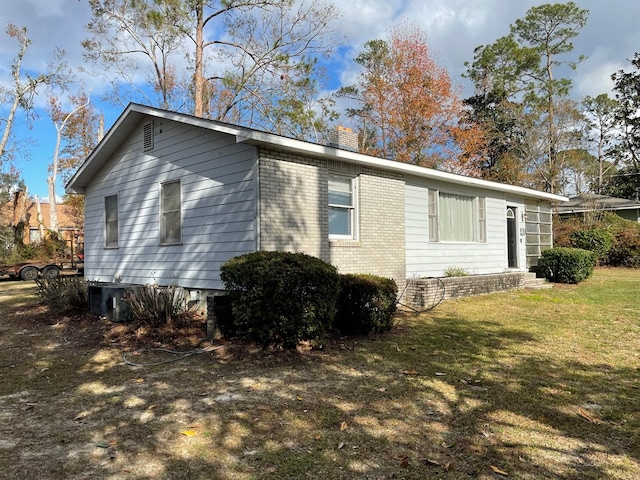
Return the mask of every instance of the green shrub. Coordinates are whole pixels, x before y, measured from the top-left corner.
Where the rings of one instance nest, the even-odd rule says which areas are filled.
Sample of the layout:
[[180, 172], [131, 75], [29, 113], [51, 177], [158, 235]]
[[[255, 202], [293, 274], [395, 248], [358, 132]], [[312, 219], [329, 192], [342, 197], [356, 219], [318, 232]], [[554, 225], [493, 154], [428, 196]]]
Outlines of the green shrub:
[[557, 247], [543, 251], [538, 264], [539, 271], [543, 273], [548, 280], [552, 282], [565, 283], [578, 283], [586, 279], [593, 273], [596, 262], [596, 254], [590, 251], [582, 249], [565, 247]]
[[190, 312], [188, 294], [182, 287], [160, 287], [156, 285], [143, 285], [143, 286], [127, 289], [123, 298], [124, 301], [129, 307], [132, 319], [152, 327], [157, 327], [168, 324], [177, 324], [184, 323], [188, 317]]
[[70, 276], [59, 276], [51, 279], [43, 278], [39, 278], [35, 280], [38, 287], [39, 296], [52, 312], [64, 314], [67, 313], [88, 311], [88, 287], [86, 282], [82, 277]]
[[640, 225], [633, 224], [619, 229], [615, 232], [613, 244], [607, 255], [606, 263], [611, 266], [622, 267], [636, 268], [640, 266]]
[[221, 267], [221, 278], [231, 298], [235, 333], [240, 338], [258, 343], [265, 347], [269, 346], [277, 348], [295, 349], [300, 341], [321, 339], [331, 326], [335, 315], [335, 308], [339, 290], [339, 276], [335, 267], [317, 258], [300, 253], [260, 251], [232, 258]]
[[570, 241], [572, 247], [591, 251], [595, 253], [599, 262], [603, 262], [613, 245], [613, 236], [610, 230], [603, 228], [592, 228], [590, 229], [582, 229], [574, 231], [570, 236]]
[[338, 298], [337, 310], [333, 328], [346, 335], [377, 333], [387, 331], [392, 328], [397, 306], [397, 286], [394, 280], [373, 275], [358, 275], [349, 274], [340, 276], [340, 294]]

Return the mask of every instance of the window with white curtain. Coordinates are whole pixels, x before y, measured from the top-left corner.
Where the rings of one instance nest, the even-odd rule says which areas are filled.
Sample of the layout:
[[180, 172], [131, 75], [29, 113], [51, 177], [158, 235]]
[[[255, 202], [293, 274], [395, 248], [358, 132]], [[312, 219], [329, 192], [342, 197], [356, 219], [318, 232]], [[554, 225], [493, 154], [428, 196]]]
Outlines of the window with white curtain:
[[486, 202], [484, 197], [478, 197], [441, 192], [429, 189], [428, 194], [429, 242], [457, 242], [480, 243], [486, 242]]

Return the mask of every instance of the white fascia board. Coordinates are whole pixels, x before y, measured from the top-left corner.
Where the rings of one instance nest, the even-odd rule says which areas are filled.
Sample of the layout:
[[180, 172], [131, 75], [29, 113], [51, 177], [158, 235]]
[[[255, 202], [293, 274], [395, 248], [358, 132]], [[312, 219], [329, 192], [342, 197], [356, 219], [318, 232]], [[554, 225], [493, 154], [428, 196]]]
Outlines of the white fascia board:
[[552, 202], [565, 202], [569, 199], [564, 196], [543, 192], [523, 187], [485, 180], [409, 164], [370, 156], [354, 152], [334, 148], [279, 136], [259, 131], [245, 130], [241, 135], [237, 135], [236, 140], [239, 143], [243, 142], [254, 143], [272, 147], [279, 147], [288, 151], [302, 154], [313, 155], [357, 164], [440, 181], [481, 188], [533, 198], [542, 199]]

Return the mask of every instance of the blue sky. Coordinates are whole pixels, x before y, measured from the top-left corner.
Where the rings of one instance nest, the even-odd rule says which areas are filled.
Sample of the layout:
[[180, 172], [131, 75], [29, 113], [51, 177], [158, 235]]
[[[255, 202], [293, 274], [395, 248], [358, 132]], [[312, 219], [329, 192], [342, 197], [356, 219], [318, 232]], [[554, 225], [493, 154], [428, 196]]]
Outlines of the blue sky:
[[[466, 96], [471, 93], [470, 85], [461, 78], [465, 61], [472, 61], [474, 47], [492, 42], [508, 32], [509, 25], [524, 15], [530, 7], [548, 2], [525, 0], [352, 0], [348, 2], [332, 0], [338, 7], [342, 17], [334, 26], [345, 41], [328, 63], [331, 88], [353, 84], [358, 72], [353, 60], [367, 40], [385, 38], [389, 29], [402, 20], [408, 19], [419, 24], [428, 35], [432, 50], [437, 53], [440, 62], [461, 85]], [[629, 69], [628, 59], [640, 48], [640, 29], [636, 26], [640, 14], [640, 3], [626, 0], [574, 0], [577, 5], [590, 11], [589, 22], [574, 43], [576, 56], [582, 54], [589, 58], [570, 74], [574, 84], [574, 94], [579, 97], [611, 91], [610, 74], [622, 68]], [[55, 46], [66, 50], [69, 64], [84, 67], [80, 42], [87, 36], [84, 27], [91, 15], [86, 0], [4, 0], [0, 14], [0, 26], [3, 32], [8, 22], [27, 27], [32, 42], [26, 63], [27, 68], [38, 69], [47, 63]], [[45, 100], [44, 95], [37, 100], [41, 116], [29, 129], [24, 118], [19, 116], [14, 138], [22, 148], [16, 163], [21, 170], [30, 193], [44, 198], [47, 194], [46, 176], [55, 146], [55, 128], [42, 108]], [[105, 116], [105, 127], [110, 128], [122, 109], [98, 101], [104, 88], [99, 77], [88, 72], [82, 77]], [[16, 54], [16, 44], [3, 35], [0, 44], [0, 86], [9, 82], [8, 64]], [[56, 190], [60, 196], [64, 189], [60, 184]], [[0, 108], [0, 119], [6, 114]]]

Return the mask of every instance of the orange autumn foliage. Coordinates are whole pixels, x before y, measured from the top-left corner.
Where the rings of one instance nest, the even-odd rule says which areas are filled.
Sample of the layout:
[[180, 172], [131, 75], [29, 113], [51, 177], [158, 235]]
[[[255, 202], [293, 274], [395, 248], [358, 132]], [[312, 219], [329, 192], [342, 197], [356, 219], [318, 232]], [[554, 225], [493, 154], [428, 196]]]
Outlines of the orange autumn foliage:
[[370, 69], [363, 75], [360, 87], [361, 99], [371, 113], [370, 124], [375, 125], [376, 138], [365, 148], [367, 153], [403, 162], [471, 175], [479, 175], [478, 160], [484, 145], [484, 139], [481, 129], [476, 125], [466, 120], [467, 114], [462, 102], [459, 89], [452, 81], [446, 69], [437, 62], [428, 45], [426, 34], [415, 25], [408, 23], [402, 23], [392, 30], [388, 43], [376, 60], [376, 69]]

